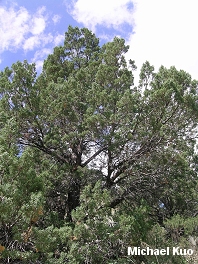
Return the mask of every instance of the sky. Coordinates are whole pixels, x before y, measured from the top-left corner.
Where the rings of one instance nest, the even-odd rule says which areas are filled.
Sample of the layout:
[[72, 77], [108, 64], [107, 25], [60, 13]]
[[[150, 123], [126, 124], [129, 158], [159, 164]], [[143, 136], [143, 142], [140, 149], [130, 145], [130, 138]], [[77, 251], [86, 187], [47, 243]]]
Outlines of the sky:
[[139, 71], [143, 63], [147, 60], [155, 67], [156, 71], [162, 64], [166, 67], [175, 66], [178, 70], [182, 69], [191, 74], [193, 78], [198, 80], [198, 38], [197, 34], [198, 20], [197, 9], [198, 11], [198, 0], [190, 0], [186, 1], [182, 0], [41, 0], [37, 1], [17, 0], [0, 0], [0, 71], [4, 69], [6, 66], [10, 67], [14, 62], [26, 60], [30, 63], [36, 63], [37, 71], [41, 71], [43, 62], [49, 54], [53, 52], [53, 48], [58, 45], [63, 45], [64, 39], [64, 35], [69, 25], [81, 27], [86, 27], [93, 31], [100, 40], [101, 45], [113, 39], [116, 36], [123, 38], [130, 47], [126, 56], [127, 60], [130, 59], [135, 60], [138, 69], [135, 75], [135, 81], [137, 82]]

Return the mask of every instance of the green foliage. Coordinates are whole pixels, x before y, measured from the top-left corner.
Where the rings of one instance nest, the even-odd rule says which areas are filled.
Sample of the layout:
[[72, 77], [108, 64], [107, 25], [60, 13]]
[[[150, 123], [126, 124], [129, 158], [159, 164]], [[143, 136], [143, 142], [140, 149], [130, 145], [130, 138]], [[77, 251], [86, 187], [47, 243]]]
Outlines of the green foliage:
[[152, 228], [153, 222], [148, 218], [149, 208], [144, 201], [141, 206], [135, 210], [125, 205], [116, 209], [110, 208], [111, 196], [110, 192], [101, 189], [101, 182], [97, 182], [94, 188], [90, 186], [85, 187], [85, 188], [81, 195], [81, 206], [77, 208], [75, 212], [73, 212], [73, 218], [75, 222], [74, 235], [73, 239], [74, 241], [69, 254], [71, 263], [84, 263], [83, 261], [90, 263], [130, 263], [131, 259], [126, 256], [127, 247], [131, 245], [140, 245], [141, 241], [145, 240], [148, 232]]
[[[63, 46], [56, 47], [44, 62], [42, 73], [38, 76], [34, 65], [27, 62], [17, 62], [0, 73], [0, 201], [0, 256], [4, 262], [8, 261], [24, 263], [179, 263], [185, 263], [187, 257], [179, 256], [127, 256], [127, 247], [131, 246], [159, 248], [189, 245], [188, 238], [197, 236], [197, 161], [196, 148], [198, 113], [198, 81], [192, 80], [189, 74], [174, 67], [168, 69], [163, 66], [156, 72], [153, 66], [146, 60], [140, 71], [139, 86], [134, 88], [133, 71], [137, 69], [133, 60], [126, 61], [125, 56], [129, 48], [123, 39], [117, 37], [100, 47], [98, 38], [86, 28], [79, 29], [70, 26], [65, 34], [65, 40]], [[175, 229], [179, 232], [175, 237]]]

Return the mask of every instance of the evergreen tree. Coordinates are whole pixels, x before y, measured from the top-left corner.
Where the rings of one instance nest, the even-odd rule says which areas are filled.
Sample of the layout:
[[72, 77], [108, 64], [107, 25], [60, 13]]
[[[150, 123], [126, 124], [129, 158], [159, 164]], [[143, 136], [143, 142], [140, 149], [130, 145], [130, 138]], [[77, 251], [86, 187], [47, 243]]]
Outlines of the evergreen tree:
[[[38, 76], [34, 64], [30, 64], [26, 61], [13, 64], [11, 68], [7, 68], [0, 74], [1, 148], [1, 173], [0, 192], [1, 205], [0, 228], [2, 235], [0, 239], [0, 253], [3, 261], [20, 259], [21, 263], [120, 263], [181, 263], [185, 263], [185, 258], [169, 256], [164, 257], [127, 256], [127, 247], [148, 245], [159, 248], [173, 244], [173, 240], [187, 239], [189, 235], [196, 236], [197, 229], [193, 222], [197, 215], [197, 159], [195, 151], [198, 115], [197, 94], [198, 83], [187, 73], [174, 67], [168, 69], [162, 66], [157, 73], [149, 62], [143, 63], [138, 88], [133, 85], [133, 72], [136, 68], [134, 61], [125, 61], [125, 55], [128, 50], [124, 40], [116, 37], [101, 47], [95, 35], [87, 29], [74, 28], [70, 26], [66, 32], [64, 45], [55, 48], [53, 53], [45, 60], [42, 73]], [[177, 236], [172, 235], [178, 229]]]

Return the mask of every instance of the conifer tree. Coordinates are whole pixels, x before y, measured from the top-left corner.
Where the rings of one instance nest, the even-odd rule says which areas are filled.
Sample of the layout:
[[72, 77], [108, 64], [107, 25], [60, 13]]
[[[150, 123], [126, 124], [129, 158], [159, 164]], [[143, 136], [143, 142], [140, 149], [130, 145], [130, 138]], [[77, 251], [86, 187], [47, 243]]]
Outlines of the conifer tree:
[[[1, 205], [0, 228], [2, 235], [0, 239], [0, 253], [2, 259], [20, 259], [21, 263], [28, 261], [32, 263], [112, 263], [152, 263], [158, 263], [155, 257], [150, 258], [145, 256], [127, 257], [127, 246], [142, 246], [148, 243], [153, 247], [172, 245], [174, 228], [186, 229], [185, 233], [177, 232], [177, 241], [190, 235], [196, 235], [196, 227], [192, 227], [198, 211], [196, 190], [197, 184], [197, 157], [195, 152], [198, 115], [197, 93], [198, 83], [187, 73], [174, 67], [166, 68], [162, 66], [157, 72], [148, 61], [143, 64], [140, 73], [139, 85], [135, 88], [133, 72], [136, 68], [134, 60], [126, 61], [125, 56], [129, 48], [123, 39], [117, 37], [100, 47], [98, 38], [86, 28], [79, 29], [70, 26], [65, 34], [64, 45], [55, 48], [44, 62], [42, 74], [37, 75], [35, 65], [26, 61], [14, 63], [11, 68], [6, 68], [0, 75], [0, 91], [1, 95], [0, 106], [1, 115], [0, 119], [1, 137], [0, 143], [1, 153], [1, 170], [0, 193]], [[160, 257], [160, 263], [171, 263], [172, 257]], [[175, 263], [181, 263], [186, 259], [179, 256], [174, 258]]]

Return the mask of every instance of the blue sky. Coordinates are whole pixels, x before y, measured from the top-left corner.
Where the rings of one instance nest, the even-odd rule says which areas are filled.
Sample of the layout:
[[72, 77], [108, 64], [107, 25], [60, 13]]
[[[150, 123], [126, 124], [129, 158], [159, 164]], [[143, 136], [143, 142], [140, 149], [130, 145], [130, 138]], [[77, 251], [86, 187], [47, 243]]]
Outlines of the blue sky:
[[126, 58], [135, 60], [139, 70], [143, 62], [147, 60], [157, 68], [161, 65], [168, 67], [173, 65], [190, 73], [194, 79], [198, 79], [198, 41], [197, 32], [198, 18], [197, 14], [198, 6], [197, 0], [120, 0], [41, 0], [37, 1], [17, 0], [0, 0], [0, 70], [3, 70], [6, 66], [10, 66], [18, 60], [22, 61], [26, 59], [30, 62], [36, 62], [38, 72], [41, 70], [43, 61], [53, 50], [56, 45], [62, 45], [64, 40], [64, 34], [69, 25], [83, 27], [87, 27], [95, 33], [100, 38], [101, 44], [112, 40], [115, 35], [126, 39], [126, 43], [131, 46], [126, 56]]

